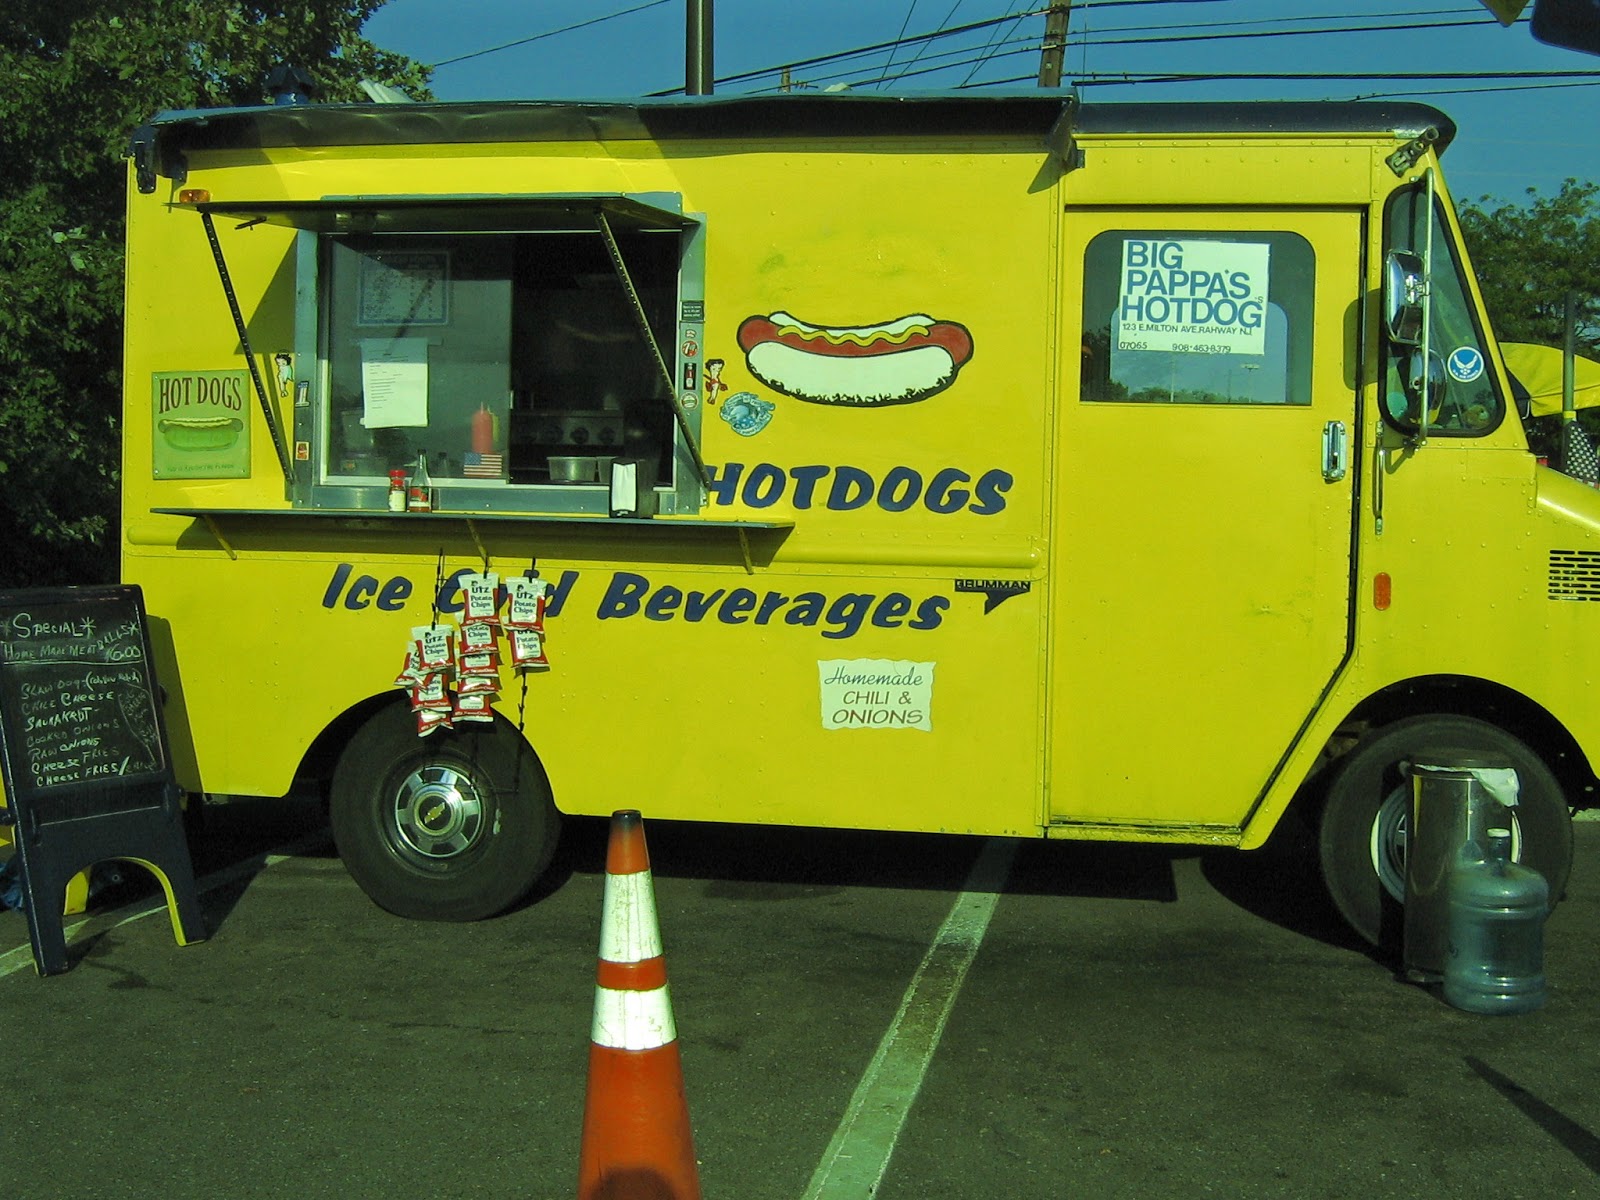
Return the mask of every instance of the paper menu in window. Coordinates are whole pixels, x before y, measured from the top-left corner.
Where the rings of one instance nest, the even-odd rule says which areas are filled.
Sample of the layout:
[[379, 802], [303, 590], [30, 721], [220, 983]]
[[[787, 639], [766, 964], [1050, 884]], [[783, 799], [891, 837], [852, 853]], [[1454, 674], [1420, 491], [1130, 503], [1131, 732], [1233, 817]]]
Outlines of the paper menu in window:
[[363, 425], [368, 428], [421, 427], [428, 425], [428, 339], [424, 338], [362, 339]]

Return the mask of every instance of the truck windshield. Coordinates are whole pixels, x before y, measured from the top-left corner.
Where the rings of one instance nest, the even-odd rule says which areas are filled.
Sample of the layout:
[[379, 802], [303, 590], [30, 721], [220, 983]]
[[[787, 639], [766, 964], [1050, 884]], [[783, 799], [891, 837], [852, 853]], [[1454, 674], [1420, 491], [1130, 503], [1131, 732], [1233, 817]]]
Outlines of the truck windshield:
[[[1416, 187], [1397, 192], [1390, 201], [1387, 216], [1389, 247], [1426, 255], [1429, 249], [1431, 221], [1430, 306], [1429, 347], [1445, 384], [1442, 402], [1429, 414], [1428, 435], [1479, 437], [1499, 427], [1506, 409], [1487, 363], [1486, 340], [1464, 276], [1462, 255], [1438, 201], [1429, 213], [1426, 188]], [[1402, 422], [1409, 406], [1402, 372], [1407, 370], [1411, 354], [1408, 348], [1391, 347], [1385, 379], [1385, 416], [1401, 430], [1409, 428]]]

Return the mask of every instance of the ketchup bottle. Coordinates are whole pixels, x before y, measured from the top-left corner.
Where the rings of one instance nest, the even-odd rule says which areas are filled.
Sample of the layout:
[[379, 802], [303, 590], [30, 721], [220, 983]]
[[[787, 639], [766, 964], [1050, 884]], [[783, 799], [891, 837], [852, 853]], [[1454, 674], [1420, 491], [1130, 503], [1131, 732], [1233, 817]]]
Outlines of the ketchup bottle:
[[472, 452], [479, 454], [493, 453], [495, 444], [494, 427], [495, 423], [493, 415], [484, 403], [471, 419], [470, 435]]

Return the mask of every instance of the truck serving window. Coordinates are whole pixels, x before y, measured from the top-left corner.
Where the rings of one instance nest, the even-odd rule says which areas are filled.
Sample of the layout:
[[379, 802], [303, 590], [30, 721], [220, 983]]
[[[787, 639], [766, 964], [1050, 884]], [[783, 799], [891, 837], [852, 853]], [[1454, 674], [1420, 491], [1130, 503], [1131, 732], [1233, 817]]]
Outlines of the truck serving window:
[[390, 471], [411, 471], [424, 456], [440, 510], [572, 514], [608, 512], [608, 464], [633, 459], [664, 512], [693, 512], [701, 503], [697, 354], [703, 323], [703, 225], [677, 210], [678, 196], [384, 197], [202, 206], [216, 215], [297, 227], [294, 379], [307, 390], [295, 398], [294, 441], [304, 466], [294, 474], [297, 504], [340, 509], [385, 508]]
[[[1426, 188], [1417, 187], [1394, 193], [1387, 210], [1388, 247], [1413, 252], [1432, 261], [1428, 264], [1430, 318], [1428, 340], [1433, 375], [1444, 381], [1443, 399], [1429, 415], [1428, 435], [1479, 437], [1499, 427], [1506, 410], [1487, 364], [1484, 338], [1464, 276], [1461, 255], [1438, 202], [1429, 214]], [[1407, 369], [1410, 352], [1393, 346], [1386, 366], [1384, 414], [1389, 421], [1408, 433], [1412, 426], [1403, 420], [1414, 406], [1403, 384], [1402, 370]]]
[[1269, 405], [1310, 404], [1314, 254], [1307, 240], [1292, 232], [1112, 230], [1095, 237], [1086, 250], [1080, 392], [1082, 400], [1190, 404]]

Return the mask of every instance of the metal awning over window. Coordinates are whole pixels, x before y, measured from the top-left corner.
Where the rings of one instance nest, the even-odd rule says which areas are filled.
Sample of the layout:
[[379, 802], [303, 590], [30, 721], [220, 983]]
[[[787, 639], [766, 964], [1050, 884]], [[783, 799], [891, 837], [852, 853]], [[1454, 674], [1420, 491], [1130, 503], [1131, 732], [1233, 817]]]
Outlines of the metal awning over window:
[[667, 353], [645, 313], [614, 231], [680, 233], [701, 223], [682, 212], [678, 195], [663, 193], [545, 193], [532, 195], [474, 194], [325, 197], [317, 200], [217, 201], [203, 195], [186, 204], [201, 215], [225, 294], [249, 364], [254, 386], [287, 483], [293, 484], [294, 470], [283, 435], [267, 398], [216, 228], [217, 218], [237, 221], [239, 228], [269, 223], [322, 235], [381, 235], [591, 232], [603, 238], [617, 275], [665, 385], [664, 395], [702, 488], [710, 488], [710, 476], [691, 420], [677, 393]]
[[677, 208], [675, 194], [545, 194], [534, 195], [340, 196], [311, 200], [244, 201], [202, 201], [193, 205], [198, 212], [249, 224], [268, 223], [322, 234], [445, 233], [503, 233], [541, 231], [596, 231], [602, 216], [613, 226], [635, 231], [680, 231], [697, 223]]

